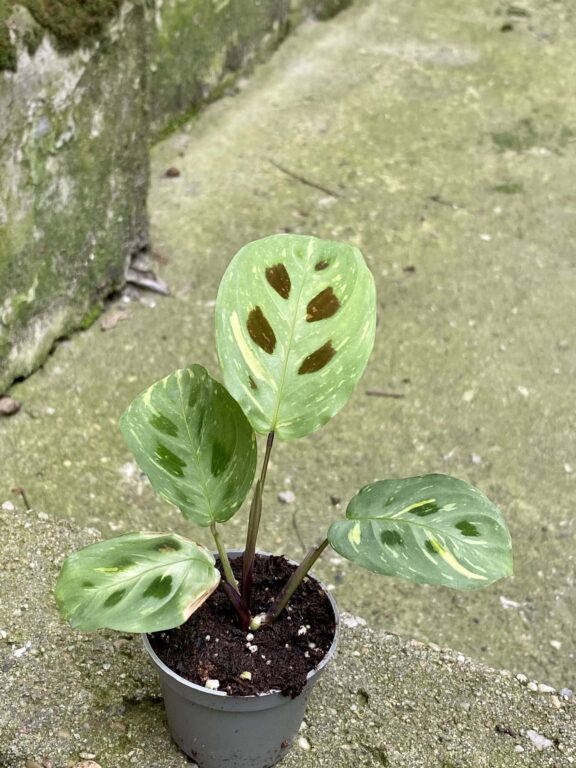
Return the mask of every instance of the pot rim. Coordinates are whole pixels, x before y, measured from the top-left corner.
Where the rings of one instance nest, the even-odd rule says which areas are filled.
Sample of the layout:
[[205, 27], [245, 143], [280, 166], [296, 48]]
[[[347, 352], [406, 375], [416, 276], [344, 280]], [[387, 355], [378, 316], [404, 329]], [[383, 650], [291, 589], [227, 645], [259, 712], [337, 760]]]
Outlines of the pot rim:
[[[143, 644], [151, 659], [156, 666], [176, 682], [190, 689], [212, 697], [219, 697], [227, 700], [250, 701], [260, 700], [270, 696], [282, 696], [281, 691], [276, 689], [261, 693], [243, 696], [237, 695], [230, 695], [223, 691], [209, 689], [192, 682], [181, 676], [164, 663], [156, 654], [152, 647], [148, 638], [148, 633], [142, 633]], [[310, 572], [306, 575], [314, 579], [322, 589], [327, 597], [333, 610], [335, 626], [334, 635], [331, 645], [323, 658], [317, 666], [308, 672], [304, 689], [306, 690], [313, 678], [320, 674], [335, 654], [338, 645], [340, 634], [340, 614], [336, 603], [332, 595], [323, 582]], [[227, 550], [227, 554], [231, 556], [241, 556], [245, 550]], [[257, 551], [256, 554], [269, 557], [272, 553]], [[289, 558], [284, 558], [290, 563], [297, 566], [296, 562]]]

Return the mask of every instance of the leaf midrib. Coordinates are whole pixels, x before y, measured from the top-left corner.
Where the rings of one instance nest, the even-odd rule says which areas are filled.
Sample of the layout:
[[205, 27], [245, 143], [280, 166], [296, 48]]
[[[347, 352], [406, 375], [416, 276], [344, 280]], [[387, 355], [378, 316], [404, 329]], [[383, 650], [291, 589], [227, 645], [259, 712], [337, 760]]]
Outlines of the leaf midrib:
[[161, 568], [166, 568], [170, 566], [175, 566], [184, 563], [197, 562], [208, 567], [215, 568], [211, 564], [197, 557], [189, 557], [172, 561], [168, 564], [160, 564], [141, 570], [136, 574], [115, 580], [114, 583], [107, 587], [103, 585], [87, 588], [96, 590], [111, 589], [117, 587], [117, 585], [124, 584], [141, 578], [151, 571]]
[[304, 276], [301, 280], [301, 282], [291, 324], [287, 346], [278, 389], [274, 415], [271, 421], [270, 430], [274, 431], [277, 424], [284, 386], [285, 385], [288, 361], [294, 335], [295, 326], [297, 321], [300, 303], [305, 283], [305, 277], [308, 272], [309, 267], [313, 250], [313, 241], [310, 241], [307, 250], [307, 259], [304, 271]]
[[[402, 523], [406, 525], [424, 529], [428, 531], [448, 537], [450, 539], [454, 539], [460, 542], [466, 543], [464, 539], [455, 534], [453, 535], [448, 532], [442, 530], [425, 524], [399, 518], [389, 518], [373, 517], [354, 518], [348, 518], [347, 522], [360, 522], [364, 520], [371, 522], [387, 522]], [[475, 540], [475, 546], [480, 544], [485, 545], [488, 543], [485, 539], [479, 540], [481, 541]]]
[[[177, 377], [177, 381], [181, 404], [182, 416], [188, 436], [189, 442], [192, 447], [192, 455], [196, 465], [198, 473], [201, 479], [202, 490], [207, 503], [211, 522], [216, 522], [216, 519], [210, 496], [207, 489], [207, 482], [205, 479], [204, 469], [198, 457], [198, 453], [201, 447], [201, 442], [196, 446], [192, 438], [188, 421], [186, 417], [186, 409], [184, 403], [180, 377]], [[191, 378], [188, 372], [189, 379]], [[201, 436], [203, 436], [203, 429]]]

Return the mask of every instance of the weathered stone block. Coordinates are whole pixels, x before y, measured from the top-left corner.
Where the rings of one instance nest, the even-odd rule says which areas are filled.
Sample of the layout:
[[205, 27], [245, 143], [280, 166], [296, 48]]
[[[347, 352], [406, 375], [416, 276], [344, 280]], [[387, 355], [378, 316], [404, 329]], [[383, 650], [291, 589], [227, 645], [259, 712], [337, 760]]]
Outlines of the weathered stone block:
[[[49, 351], [55, 339], [88, 322], [102, 297], [123, 285], [126, 262], [133, 251], [147, 242], [146, 196], [148, 180], [148, 132], [146, 66], [146, 19], [142, 3], [126, 4], [103, 36], [65, 55], [57, 49], [54, 38], [41, 32], [26, 8], [14, 6], [9, 26], [18, 54], [16, 71], [0, 71], [0, 273], [0, 392], [16, 377], [28, 375]], [[28, 51], [25, 42], [38, 33], [42, 38], [33, 56]]]
[[308, 14], [327, 17], [351, 0], [175, 0], [122, 2], [118, 0], [55, 3], [49, 7], [37, 0], [0, 0], [0, 277], [0, 393], [16, 378], [31, 374], [49, 352], [55, 340], [94, 321], [104, 297], [122, 285], [129, 256], [148, 242], [145, 204], [148, 176], [148, 136], [150, 124], [154, 135], [169, 130], [226, 88], [257, 54], [272, 49], [293, 26]]

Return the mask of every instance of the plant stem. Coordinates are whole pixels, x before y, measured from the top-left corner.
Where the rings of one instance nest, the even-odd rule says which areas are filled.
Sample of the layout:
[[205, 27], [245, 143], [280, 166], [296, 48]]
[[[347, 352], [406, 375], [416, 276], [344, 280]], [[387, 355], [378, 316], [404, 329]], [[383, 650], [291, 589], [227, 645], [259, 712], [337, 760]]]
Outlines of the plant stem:
[[226, 580], [233, 590], [234, 589], [238, 593], [238, 583], [234, 576], [227, 553], [223, 545], [216, 527], [216, 523], [212, 522], [210, 527], [217, 549]]
[[261, 515], [262, 502], [261, 487], [261, 482], [258, 478], [256, 485], [251, 505], [246, 544], [243, 559], [242, 584], [241, 589], [242, 599], [249, 608], [251, 604], [251, 598], [253, 579], [253, 569], [255, 557], [255, 551], [257, 534]]
[[230, 600], [239, 618], [241, 629], [246, 632], [249, 629], [251, 617], [248, 609], [238, 592], [234, 589], [226, 582], [221, 582], [222, 587], [227, 596]]
[[242, 585], [241, 594], [244, 602], [250, 609], [252, 591], [253, 573], [256, 545], [261, 515], [262, 503], [262, 493], [266, 477], [269, 460], [274, 440], [274, 431], [271, 431], [267, 437], [266, 449], [259, 480], [257, 482], [251, 506], [248, 527], [245, 549], [243, 559]]
[[248, 606], [242, 598], [238, 589], [238, 584], [234, 576], [227, 553], [223, 545], [214, 522], [210, 527], [217, 548], [222, 569], [224, 571], [225, 581], [221, 581], [221, 586], [231, 603], [238, 616], [241, 628], [246, 631], [248, 630], [251, 618], [250, 612]]
[[312, 547], [292, 575], [266, 614], [265, 618], [263, 623], [267, 624], [275, 621], [285, 608], [292, 596], [307, 574], [329, 543], [326, 538], [321, 544], [316, 547]]

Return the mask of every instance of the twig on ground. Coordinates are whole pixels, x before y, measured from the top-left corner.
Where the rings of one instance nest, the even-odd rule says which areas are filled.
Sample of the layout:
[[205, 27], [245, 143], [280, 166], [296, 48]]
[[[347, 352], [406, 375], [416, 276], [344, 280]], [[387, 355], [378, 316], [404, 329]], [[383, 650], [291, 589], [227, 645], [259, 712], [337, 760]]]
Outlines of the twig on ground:
[[25, 490], [22, 487], [16, 486], [11, 489], [13, 493], [15, 493], [21, 496], [25, 506], [25, 511], [30, 511], [32, 508], [28, 500]]
[[298, 540], [302, 548], [303, 552], [307, 552], [307, 547], [302, 537], [298, 526], [297, 517], [297, 508], [294, 508], [292, 515], [292, 526]]
[[380, 397], [397, 399], [401, 399], [405, 397], [404, 393], [391, 392], [375, 388], [376, 389], [372, 389], [366, 390], [366, 395]]
[[269, 161], [274, 167], [294, 179], [308, 186], [324, 193], [337, 199], [340, 197], [339, 193], [325, 186], [318, 183], [290, 170], [270, 158]]

